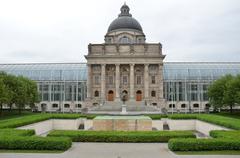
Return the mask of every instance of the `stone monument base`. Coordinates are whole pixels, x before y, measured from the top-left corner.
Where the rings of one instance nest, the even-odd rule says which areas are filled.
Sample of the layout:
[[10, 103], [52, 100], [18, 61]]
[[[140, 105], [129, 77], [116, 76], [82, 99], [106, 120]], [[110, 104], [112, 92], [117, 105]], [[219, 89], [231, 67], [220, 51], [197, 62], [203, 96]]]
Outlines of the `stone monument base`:
[[93, 130], [98, 131], [151, 131], [152, 129], [152, 120], [150, 117], [146, 116], [98, 116], [93, 119]]

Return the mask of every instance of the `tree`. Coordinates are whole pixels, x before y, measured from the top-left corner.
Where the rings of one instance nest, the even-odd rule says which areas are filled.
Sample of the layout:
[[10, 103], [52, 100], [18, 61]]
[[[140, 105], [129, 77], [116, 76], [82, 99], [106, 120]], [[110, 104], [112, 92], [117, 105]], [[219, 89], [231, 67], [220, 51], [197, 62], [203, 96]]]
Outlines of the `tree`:
[[225, 90], [226, 92], [227, 85], [226, 87], [227, 82], [233, 78], [231, 75], [227, 75], [213, 82], [209, 87], [208, 91], [208, 95], [210, 102], [211, 105], [215, 108], [220, 108], [224, 106], [224, 101], [223, 99], [224, 95]]
[[232, 75], [227, 75], [217, 80], [209, 87], [208, 94], [210, 100], [210, 104], [213, 105], [214, 108], [221, 108], [227, 106], [231, 107], [230, 108], [230, 111], [232, 114], [233, 110], [233, 106], [234, 106], [240, 103], [240, 76], [233, 77]]
[[0, 77], [0, 117], [2, 114], [3, 108], [3, 104], [7, 104], [8, 103], [10, 98], [8, 94], [9, 92], [9, 91], [5, 84], [4, 83], [3, 79], [4, 78]]
[[224, 92], [223, 102], [230, 106], [230, 110], [232, 114], [233, 106], [234, 106], [238, 104], [238, 105], [240, 104], [239, 100], [240, 86], [240, 76], [237, 76], [230, 80], [226, 83], [226, 90]]
[[16, 89], [17, 77], [12, 75], [6, 74], [5, 73], [4, 79], [4, 83], [8, 88], [9, 92], [8, 90], [8, 96], [9, 98], [8, 103], [7, 103], [9, 107], [9, 111], [11, 111], [12, 107], [12, 106], [15, 102], [16, 94], [17, 96]]

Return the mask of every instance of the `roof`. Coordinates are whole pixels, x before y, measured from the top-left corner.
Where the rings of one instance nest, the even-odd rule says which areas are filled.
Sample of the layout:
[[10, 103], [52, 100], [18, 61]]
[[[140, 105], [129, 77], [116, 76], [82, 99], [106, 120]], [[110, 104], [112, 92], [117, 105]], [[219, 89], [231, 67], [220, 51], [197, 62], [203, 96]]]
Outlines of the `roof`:
[[[33, 80], [41, 81], [50, 80], [57, 80], [74, 81], [78, 80], [83, 81], [87, 81], [87, 67], [86, 63], [27, 63], [23, 64], [0, 64], [0, 71], [4, 71], [11, 74], [18, 75], [22, 75], [27, 77]], [[224, 75], [229, 74], [235, 75], [240, 74], [240, 62], [164, 62], [163, 71], [163, 76], [165, 81], [170, 80], [213, 80], [218, 78]]]

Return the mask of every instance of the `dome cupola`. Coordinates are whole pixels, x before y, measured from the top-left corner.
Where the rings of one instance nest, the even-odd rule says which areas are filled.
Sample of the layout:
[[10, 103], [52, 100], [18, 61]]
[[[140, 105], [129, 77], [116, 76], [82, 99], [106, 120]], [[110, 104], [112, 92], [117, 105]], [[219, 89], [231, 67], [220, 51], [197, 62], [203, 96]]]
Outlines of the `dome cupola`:
[[108, 32], [110, 32], [114, 30], [123, 29], [131, 29], [136, 30], [142, 32], [142, 28], [140, 24], [137, 20], [133, 18], [131, 14], [129, 13], [130, 9], [128, 6], [129, 5], [124, 4], [121, 8], [120, 10], [121, 12], [118, 16], [118, 18], [117, 18], [112, 22], [108, 28]]

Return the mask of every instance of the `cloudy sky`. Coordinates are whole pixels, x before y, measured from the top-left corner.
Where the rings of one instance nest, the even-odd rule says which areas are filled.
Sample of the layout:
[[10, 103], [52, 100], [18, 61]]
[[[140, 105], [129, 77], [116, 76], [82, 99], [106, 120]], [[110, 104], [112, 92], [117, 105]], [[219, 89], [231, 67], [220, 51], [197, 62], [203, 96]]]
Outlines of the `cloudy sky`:
[[[106, 32], [109, 25], [117, 16], [120, 12], [120, 8], [124, 1], [114, 0], [0, 0], [0, 63], [53, 62], [86, 62], [83, 55], [87, 54], [87, 45], [90, 43], [103, 43]], [[125, 0], [129, 6], [131, 14], [139, 21], [142, 26], [148, 42], [161, 42], [163, 45], [163, 53], [167, 55], [165, 61], [240, 61], [240, 0]]]

